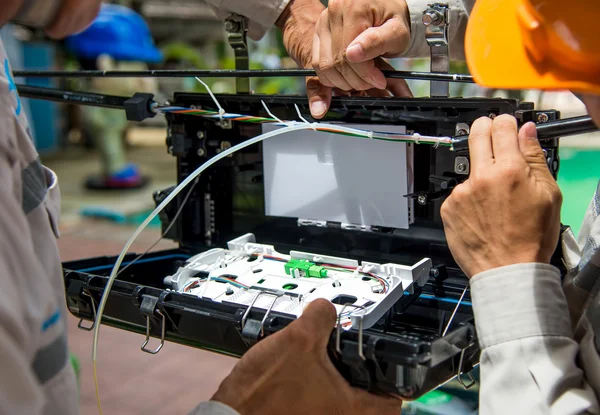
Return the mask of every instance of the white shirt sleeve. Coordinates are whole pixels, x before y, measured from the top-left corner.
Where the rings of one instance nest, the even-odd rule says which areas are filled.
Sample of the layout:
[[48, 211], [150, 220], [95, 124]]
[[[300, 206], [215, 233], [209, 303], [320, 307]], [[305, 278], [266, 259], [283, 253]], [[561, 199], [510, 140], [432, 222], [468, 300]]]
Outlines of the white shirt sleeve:
[[490, 270], [473, 277], [471, 281], [471, 294], [475, 316], [479, 343], [482, 350], [481, 365], [480, 414], [596, 414], [600, 412], [596, 393], [587, 381], [585, 371], [600, 371], [596, 350], [587, 347], [583, 348], [573, 339], [572, 326], [559, 271], [551, 265], [530, 263], [513, 265]]
[[240, 415], [239, 413], [227, 405], [217, 401], [207, 401], [199, 404], [189, 415]]
[[248, 18], [248, 34], [252, 39], [257, 40], [263, 37], [267, 30], [273, 26], [288, 4], [290, 0], [205, 0], [211, 6], [219, 19], [225, 20], [232, 13], [238, 14]]

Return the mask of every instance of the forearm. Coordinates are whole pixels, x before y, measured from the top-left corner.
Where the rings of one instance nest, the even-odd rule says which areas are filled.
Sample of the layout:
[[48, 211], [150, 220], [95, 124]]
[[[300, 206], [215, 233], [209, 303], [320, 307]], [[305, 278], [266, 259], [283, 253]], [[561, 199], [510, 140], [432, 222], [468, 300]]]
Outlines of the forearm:
[[[464, 38], [469, 15], [475, 0], [448, 0], [450, 10], [449, 25], [449, 32], [450, 54], [452, 59], [460, 60], [464, 60]], [[409, 12], [411, 31], [411, 40], [409, 45], [403, 53], [403, 57], [428, 57], [430, 53], [430, 49], [426, 41], [425, 30], [425, 26], [422, 22], [422, 14], [423, 10], [427, 9], [427, 5], [434, 2], [430, 0], [405, 0], [408, 6]]]
[[480, 345], [482, 349], [481, 370], [480, 413], [485, 414], [525, 413], [530, 414], [567, 414], [598, 413], [598, 404], [595, 393], [586, 382], [583, 368], [577, 367], [577, 358], [581, 352], [578, 344], [573, 338], [569, 314], [558, 270], [546, 264], [518, 264], [491, 270], [475, 276], [471, 281], [471, 292]]

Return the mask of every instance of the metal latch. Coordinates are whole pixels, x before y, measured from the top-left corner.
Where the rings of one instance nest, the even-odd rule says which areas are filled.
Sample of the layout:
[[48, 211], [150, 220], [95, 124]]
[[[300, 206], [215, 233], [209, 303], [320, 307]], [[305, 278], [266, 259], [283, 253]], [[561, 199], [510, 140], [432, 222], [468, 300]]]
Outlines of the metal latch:
[[[430, 71], [433, 73], [449, 73], [449, 38], [448, 34], [449, 22], [449, 8], [447, 3], [433, 3], [428, 5], [428, 8], [423, 11], [422, 21], [426, 28], [426, 41], [430, 47], [431, 55], [431, 67]], [[449, 97], [449, 82], [430, 81], [430, 97]]]
[[[249, 70], [249, 59], [247, 41], [247, 20], [245, 17], [235, 14], [231, 14], [225, 21], [225, 29], [228, 34], [228, 41], [231, 47], [233, 48], [235, 56], [235, 70]], [[236, 92], [239, 94], [250, 94], [250, 78], [238, 78], [236, 80]]]
[[[146, 319], [146, 335], [145, 340], [141, 346], [141, 350], [147, 353], [156, 354], [161, 350], [164, 345], [166, 328], [166, 319], [165, 314], [156, 308], [159, 299], [156, 297], [144, 294], [142, 297], [142, 301], [140, 305], [140, 311]], [[161, 332], [160, 345], [154, 350], [146, 348], [150, 340], [151, 320], [156, 322], [156, 318], [155, 314], [158, 314], [161, 318]]]
[[[242, 331], [241, 333], [244, 340], [249, 346], [256, 344], [260, 338], [265, 336], [264, 327], [267, 319], [271, 312], [273, 307], [279, 298], [280, 298], [285, 294], [282, 292], [270, 292], [260, 291], [255, 297], [242, 316], [241, 325]], [[249, 316], [252, 309], [258, 299], [262, 295], [273, 296], [273, 299], [265, 313], [261, 321], [250, 319]]]

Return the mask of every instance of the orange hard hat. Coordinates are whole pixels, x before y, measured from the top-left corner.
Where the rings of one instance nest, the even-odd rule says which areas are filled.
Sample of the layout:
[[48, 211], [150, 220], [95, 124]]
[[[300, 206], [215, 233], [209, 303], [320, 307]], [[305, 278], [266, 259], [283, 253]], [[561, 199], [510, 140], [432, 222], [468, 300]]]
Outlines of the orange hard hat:
[[468, 66], [477, 83], [486, 87], [504, 89], [531, 89], [564, 90], [600, 94], [600, 0], [477, 0], [470, 16], [465, 39], [465, 51]]

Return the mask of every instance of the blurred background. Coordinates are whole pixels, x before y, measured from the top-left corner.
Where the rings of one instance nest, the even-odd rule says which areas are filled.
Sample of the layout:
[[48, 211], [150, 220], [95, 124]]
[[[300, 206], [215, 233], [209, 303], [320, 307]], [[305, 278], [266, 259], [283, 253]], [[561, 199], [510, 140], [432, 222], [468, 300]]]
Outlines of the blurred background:
[[[62, 195], [62, 211], [60, 249], [63, 260], [117, 254], [135, 227], [153, 207], [152, 192], [173, 185], [176, 175], [174, 158], [167, 154], [165, 143], [165, 121], [159, 116], [145, 122], [134, 124], [126, 122], [122, 113], [116, 110], [96, 110], [42, 101], [24, 100], [23, 104], [28, 114], [35, 142], [43, 161], [58, 174]], [[146, 21], [151, 53], [133, 57], [89, 55], [85, 38], [52, 43], [39, 33], [17, 26], [6, 25], [0, 32], [14, 69], [138, 69], [146, 67], [160, 69], [234, 69], [234, 58], [222, 24], [201, 0], [126, 0], [115, 2], [135, 10]], [[210, 397], [235, 363], [233, 359], [168, 343], [158, 356], [140, 353], [141, 336], [104, 327], [99, 351], [99, 375], [105, 413], [186, 413], [197, 403]], [[565, 138], [561, 140], [559, 183], [564, 195], [562, 221], [577, 230], [600, 176], [600, 134]], [[99, 83], [83, 80], [16, 79], [17, 83], [126, 95], [145, 90], [153, 92], [160, 102], [168, 101], [175, 91], [206, 91], [194, 78], [155, 79], [142, 84], [139, 80]], [[570, 93], [513, 92], [484, 90], [474, 85], [456, 84], [451, 87], [452, 96], [501, 96], [533, 101], [537, 108], [559, 109], [564, 117], [585, 114], [585, 107]], [[91, 334], [77, 329], [77, 321], [69, 316], [70, 346], [80, 373], [80, 396], [83, 414], [97, 413], [91, 368]], [[466, 394], [450, 384], [447, 389], [433, 393], [406, 408], [404, 413], [451, 414], [473, 413], [477, 390]], [[294, 61], [288, 59], [278, 30], [272, 30], [259, 42], [249, 41], [251, 68], [280, 68], [295, 67]], [[252, 88], [256, 93], [279, 94], [304, 94], [302, 78], [273, 78], [252, 81]], [[206, 79], [214, 93], [235, 93], [235, 81], [230, 79]], [[391, 62], [398, 69], [429, 71], [429, 60], [397, 60]], [[133, 248], [139, 252], [151, 245], [160, 234], [156, 224], [137, 240]], [[427, 82], [409, 81], [414, 96], [427, 96], [430, 90]], [[464, 63], [454, 62], [452, 72], [467, 73]], [[164, 240], [154, 249], [164, 249], [174, 245]], [[100, 27], [97, 36], [104, 36], [105, 27]]]

